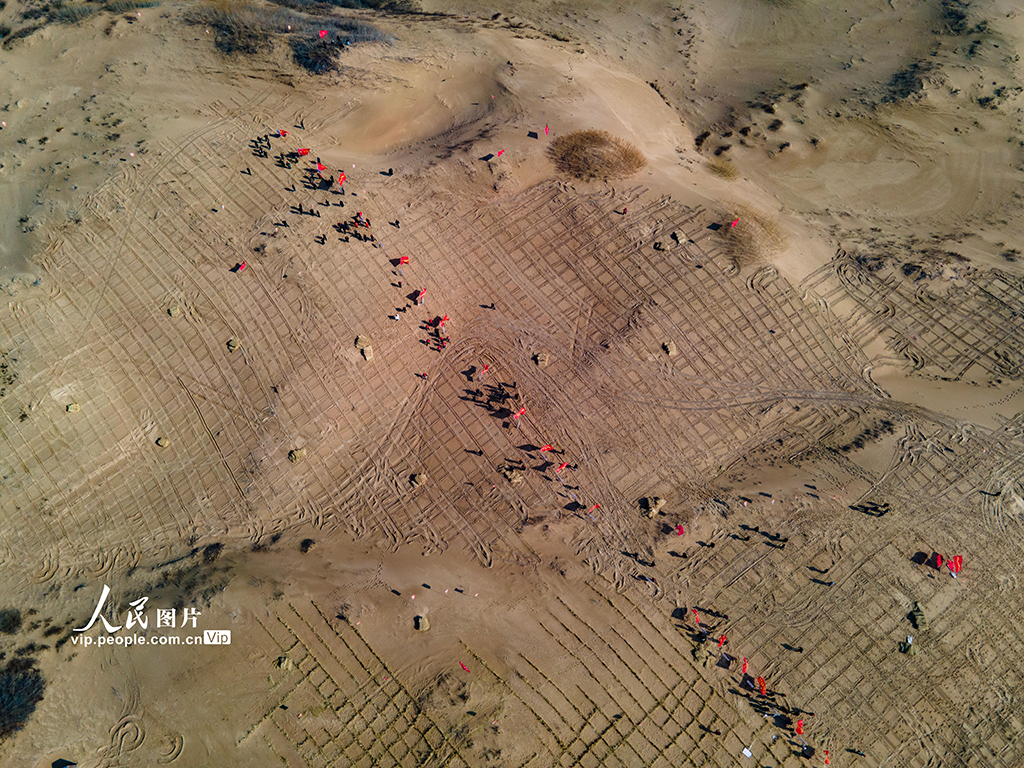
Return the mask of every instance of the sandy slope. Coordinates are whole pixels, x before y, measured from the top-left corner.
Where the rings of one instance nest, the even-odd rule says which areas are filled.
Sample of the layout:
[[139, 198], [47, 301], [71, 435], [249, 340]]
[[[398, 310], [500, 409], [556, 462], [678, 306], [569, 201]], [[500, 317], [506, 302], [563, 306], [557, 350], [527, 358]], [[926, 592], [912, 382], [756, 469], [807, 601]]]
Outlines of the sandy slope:
[[[641, 3], [422, 3], [437, 15], [358, 15], [398, 38], [346, 51], [340, 72], [317, 78], [297, 70], [283, 44], [261, 57], [226, 59], [175, 4], [43, 29], [0, 51], [0, 244], [10, 298], [0, 317], [4, 365], [0, 604], [22, 608], [24, 629], [0, 639], [1, 665], [29, 642], [50, 646], [88, 619], [105, 582], [124, 613], [130, 600], [201, 610], [197, 629], [232, 629], [232, 646], [27, 649], [50, 682], [30, 725], [0, 748], [3, 764], [208, 765], [737, 765], [747, 745], [764, 765], [800, 765], [793, 722], [804, 713], [807, 742], [860, 765], [1019, 764], [1018, 543], [1024, 510], [1020, 225], [1019, 14], [1011, 3], [861, 2], [846, 6], [760, 0], [715, 4]], [[639, 146], [649, 165], [629, 180], [583, 184], [554, 176], [544, 126], [557, 136], [579, 128], [602, 128]], [[784, 697], [771, 706], [741, 690], [736, 665], [706, 663], [691, 608]], [[273, 159], [299, 147], [350, 177], [344, 197], [304, 185], [302, 169]], [[962, 577], [909, 562], [916, 552], [965, 555]], [[380, 249], [334, 226], [363, 210]], [[451, 347], [434, 352], [427, 321], [450, 314]], [[283, 128], [292, 133], [259, 158], [251, 140]], [[915, 630], [905, 616], [917, 601], [932, 624]], [[640, 498], [664, 497], [663, 513], [647, 519]], [[918, 636], [916, 658], [895, 651], [907, 634]], [[357, 334], [373, 339], [373, 361], [354, 348]], [[0, 19], [13, 22], [22, 6], [10, 1]]]

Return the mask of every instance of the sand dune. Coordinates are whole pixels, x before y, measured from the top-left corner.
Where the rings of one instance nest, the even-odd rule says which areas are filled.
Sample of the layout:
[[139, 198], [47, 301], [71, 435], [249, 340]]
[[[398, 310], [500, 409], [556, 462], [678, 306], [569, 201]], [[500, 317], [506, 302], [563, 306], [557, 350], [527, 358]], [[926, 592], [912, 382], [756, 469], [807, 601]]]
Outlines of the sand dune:
[[[1010, 2], [715, 3], [437, 3], [377, 10], [248, 4], [58, 7], [8, 0], [0, 65], [0, 247], [7, 301], [0, 311], [0, 761], [5, 765], [115, 765], [478, 766], [798, 765], [822, 763], [871, 766], [1020, 765], [1016, 575], [1024, 500], [1024, 281], [1021, 256], [1020, 14]], [[647, 162], [628, 178], [579, 180], [556, 170], [553, 139], [596, 128], [637, 149]], [[112, 588], [103, 616], [121, 626], [139, 597], [149, 625], [73, 632], [90, 621], [105, 584]], [[307, 56], [336, 54], [336, 69], [315, 75], [297, 64], [294, 45]], [[174, 610], [175, 625], [157, 625], [157, 611]]]

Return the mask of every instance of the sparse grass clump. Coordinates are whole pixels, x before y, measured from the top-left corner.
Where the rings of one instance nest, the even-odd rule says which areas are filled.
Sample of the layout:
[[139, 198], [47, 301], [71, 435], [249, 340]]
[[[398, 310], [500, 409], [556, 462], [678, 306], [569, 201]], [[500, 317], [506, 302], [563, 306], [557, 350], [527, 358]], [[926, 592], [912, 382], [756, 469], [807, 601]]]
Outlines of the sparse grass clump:
[[628, 142], [613, 136], [606, 131], [589, 129], [577, 131], [555, 139], [548, 150], [549, 156], [559, 171], [583, 180], [624, 178], [634, 174], [646, 165], [646, 159], [637, 147]]
[[735, 227], [727, 227], [725, 233], [726, 253], [737, 269], [742, 269], [747, 266], [765, 261], [785, 247], [785, 238], [778, 220], [774, 217], [743, 206], [736, 209], [730, 219], [738, 219]]
[[733, 163], [727, 160], [715, 158], [708, 161], [708, 168], [714, 174], [724, 179], [731, 180], [738, 178], [739, 174], [738, 170]]
[[12, 665], [0, 672], [0, 742], [22, 729], [34, 711], [38, 702], [42, 700], [45, 687], [45, 682], [39, 670], [34, 668], [24, 669], [17, 669], [17, 665]]
[[317, 7], [326, 5], [346, 9], [368, 9], [380, 11], [387, 13], [417, 13], [421, 10], [416, 0], [271, 0], [277, 4], [296, 9], [308, 9], [313, 13]]
[[99, 12], [99, 8], [95, 6], [82, 3], [75, 3], [73, 4], [65, 5], [55, 8], [49, 15], [50, 20], [57, 23], [70, 25], [75, 24], [90, 18]]
[[[297, 64], [313, 73], [320, 74], [337, 69], [338, 58], [346, 45], [367, 42], [391, 42], [394, 38], [370, 24], [355, 20], [330, 17], [331, 8], [322, 2], [305, 4], [302, 0], [278, 0], [278, 4], [299, 10], [226, 2], [198, 5], [187, 12], [185, 20], [193, 24], [211, 27], [216, 30], [215, 45], [223, 53], [229, 55], [237, 53], [252, 55], [267, 51], [273, 47], [275, 36], [283, 36], [289, 41]], [[321, 39], [319, 35], [320, 30], [326, 30], [328, 35]]]
[[252, 55], [264, 50], [271, 41], [270, 30], [263, 13], [248, 7], [236, 7], [218, 8], [210, 6], [200, 6], [191, 10], [186, 17], [191, 22], [212, 27], [215, 31], [214, 43], [218, 50], [227, 55], [239, 53]]
[[135, 9], [156, 7], [160, 5], [160, 0], [111, 0], [103, 6], [104, 10], [114, 13], [125, 13]]
[[297, 64], [313, 74], [324, 74], [338, 69], [339, 45], [320, 40], [295, 39], [292, 44], [293, 55]]

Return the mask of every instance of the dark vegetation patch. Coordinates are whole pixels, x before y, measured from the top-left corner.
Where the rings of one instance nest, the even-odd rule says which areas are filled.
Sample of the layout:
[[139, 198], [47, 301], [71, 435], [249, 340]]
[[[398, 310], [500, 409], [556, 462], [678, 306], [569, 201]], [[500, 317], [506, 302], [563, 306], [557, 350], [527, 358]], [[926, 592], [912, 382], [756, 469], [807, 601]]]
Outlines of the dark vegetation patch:
[[852, 450], [858, 450], [864, 447], [868, 443], [876, 441], [884, 435], [891, 434], [895, 431], [895, 423], [889, 420], [884, 420], [872, 425], [861, 432], [848, 443], [837, 448], [841, 452], [846, 453]]
[[7, 634], [13, 634], [17, 632], [21, 629], [23, 620], [20, 610], [13, 608], [0, 609], [0, 633]]
[[396, 14], [403, 13], [419, 13], [421, 9], [415, 0], [271, 0], [277, 4], [292, 8], [305, 10], [310, 13], [317, 13], [313, 9], [321, 7], [331, 10], [336, 8], [349, 9], [367, 9]]
[[216, 561], [221, 554], [223, 549], [223, 546], [220, 542], [207, 545], [203, 550], [203, 563], [209, 565]]
[[983, 20], [970, 27], [970, 2], [966, 0], [943, 0], [941, 10], [941, 18], [946, 30], [955, 35], [979, 34], [985, 32], [988, 28], [987, 22]]
[[919, 61], [913, 63], [897, 72], [893, 75], [888, 84], [888, 92], [881, 100], [886, 103], [890, 103], [908, 98], [922, 89], [925, 76], [931, 68], [931, 65], [925, 62]]
[[[335, 8], [334, 4], [299, 0], [276, 0], [283, 8], [270, 8], [266, 6], [248, 6], [227, 9], [206, 5], [196, 6], [187, 11], [184, 18], [189, 23], [210, 27], [215, 30], [214, 43], [218, 50], [226, 55], [242, 54], [254, 55], [271, 51], [277, 38], [284, 38], [291, 47], [296, 63], [313, 74], [322, 74], [338, 69], [338, 58], [348, 45], [372, 42], [390, 43], [394, 38], [371, 24], [359, 20], [331, 17]], [[327, 32], [322, 38], [321, 31]]]
[[126, 13], [132, 10], [155, 7], [160, 5], [160, 0], [112, 0], [103, 6], [104, 10], [114, 13]]
[[[226, 587], [232, 578], [234, 568], [230, 565], [217, 564], [222, 548], [221, 544], [212, 544], [203, 549], [194, 549], [185, 556], [152, 568], [150, 579], [119, 598], [121, 603], [115, 608], [115, 615], [122, 616], [130, 610], [130, 601], [141, 595], [149, 596], [151, 605], [178, 609], [197, 602], [208, 605], [211, 599]], [[62, 637], [55, 647], [60, 647], [67, 639]], [[88, 617], [82, 617], [82, 623], [74, 626], [83, 626]]]
[[40, 671], [32, 667], [25, 669], [17, 669], [22, 665], [9, 664], [0, 674], [0, 740], [6, 739], [23, 728], [35, 710], [38, 702], [42, 700], [45, 689], [45, 681]]

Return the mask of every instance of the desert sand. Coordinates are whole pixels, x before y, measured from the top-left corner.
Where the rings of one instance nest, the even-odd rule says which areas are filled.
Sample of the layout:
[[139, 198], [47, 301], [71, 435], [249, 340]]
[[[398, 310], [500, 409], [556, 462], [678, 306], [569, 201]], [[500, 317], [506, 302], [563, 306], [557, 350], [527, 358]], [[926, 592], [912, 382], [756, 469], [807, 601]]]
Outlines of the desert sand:
[[[122, 766], [787, 766], [1017, 766], [1024, 765], [1020, 569], [1024, 511], [1024, 239], [1020, 64], [1024, 18], [1009, 0], [661, 2], [401, 2], [402, 9], [244, 3], [60, 4], [10, 0], [0, 9], [0, 257], [6, 301], [0, 308], [0, 765]], [[559, 169], [558, 140], [584, 130], [602, 131], [641, 152], [647, 164], [622, 178], [581, 178]], [[297, 62], [292, 46], [335, 52], [334, 68], [316, 75]], [[230, 644], [186, 644], [188, 637], [229, 629]], [[224, 30], [257, 30], [250, 53]], [[99, 619], [89, 626], [105, 585], [111, 590]]]

